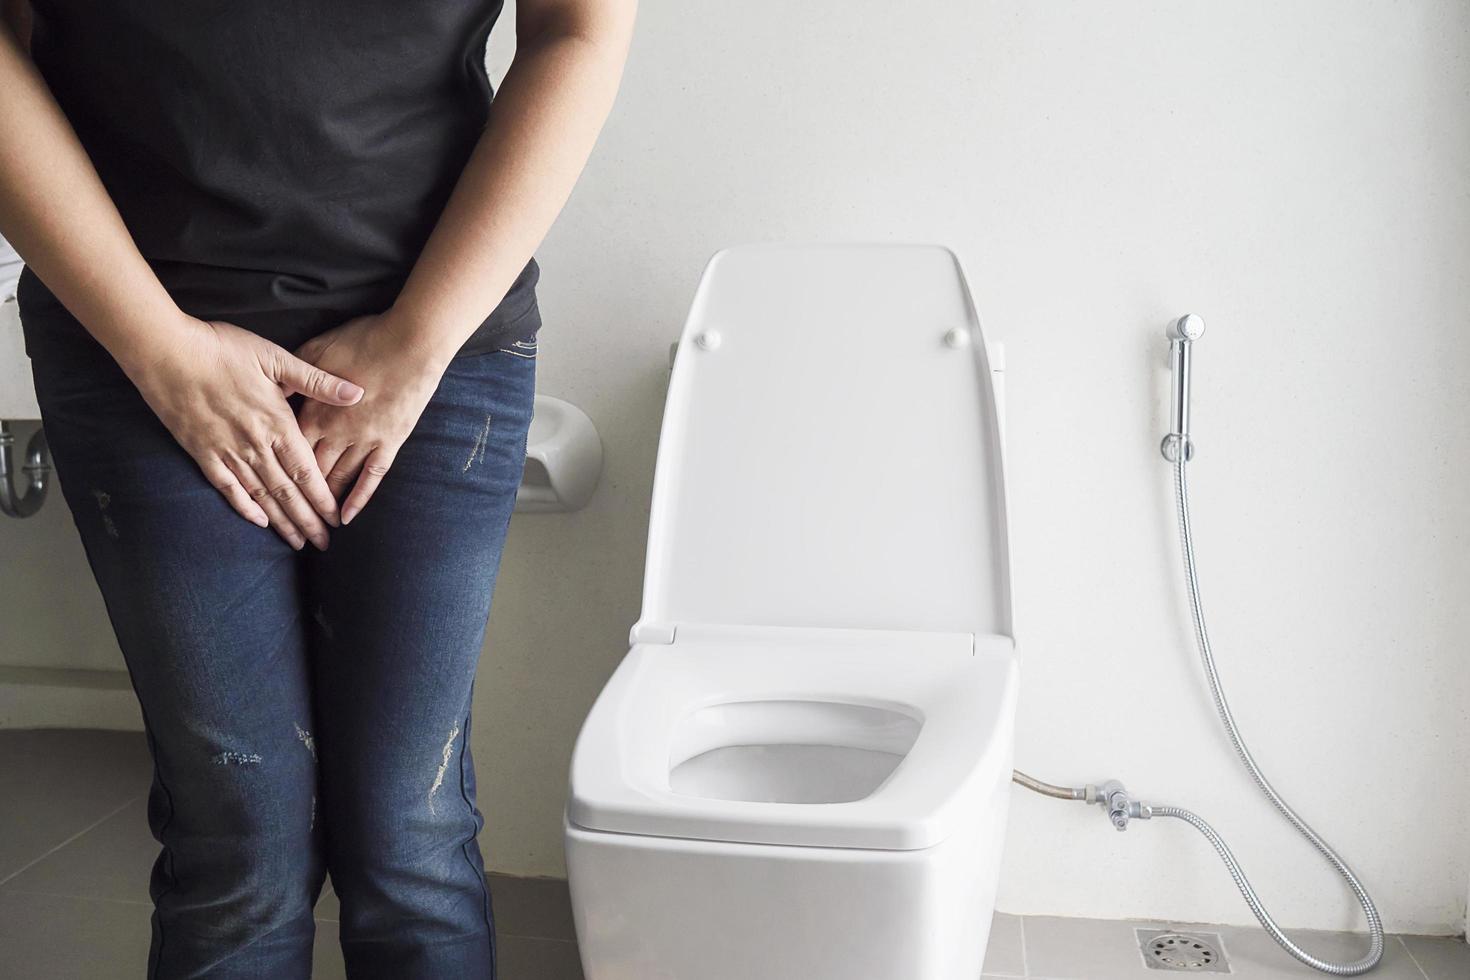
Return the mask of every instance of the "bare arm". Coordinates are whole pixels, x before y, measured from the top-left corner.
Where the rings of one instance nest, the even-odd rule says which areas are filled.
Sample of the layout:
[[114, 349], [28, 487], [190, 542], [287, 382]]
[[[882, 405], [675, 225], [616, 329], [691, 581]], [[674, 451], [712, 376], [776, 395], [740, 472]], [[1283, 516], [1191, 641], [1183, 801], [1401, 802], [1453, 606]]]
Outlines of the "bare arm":
[[31, 61], [15, 29], [19, 26], [29, 38], [29, 4], [6, 0], [6, 29], [0, 29], [0, 118], [6, 120], [7, 138], [0, 142], [0, 229], [54, 294], [123, 365], [148, 356], [148, 348], [175, 329], [182, 316], [139, 252], [77, 138]]
[[174, 303], [138, 249], [84, 149], [29, 56], [29, 5], [22, 0], [4, 0], [5, 23], [0, 26], [0, 119], [5, 120], [6, 136], [0, 143], [0, 230], [31, 268], [78, 321], [108, 350], [207, 478], [242, 516], [260, 525], [269, 524], [297, 548], [307, 539], [326, 546], [325, 520], [336, 521], [336, 506], [285, 398], [288, 390], [345, 405], [358, 400], [362, 392], [257, 336], [227, 324], [207, 324], [186, 315]]
[[395, 305], [394, 312], [428, 343], [452, 354], [491, 313], [559, 214], [586, 162], [616, 94], [632, 32], [636, 0], [519, 0], [517, 7], [517, 54], [492, 107], [488, 126], [443, 215]]
[[614, 101], [632, 33], [637, 0], [518, 0], [517, 12], [518, 46], [514, 61], [493, 103], [487, 127], [426, 246], [393, 307], [381, 316], [354, 322], [302, 347], [302, 355], [322, 367], [360, 382], [370, 391], [361, 406], [346, 412], [313, 404], [302, 409], [302, 429], [317, 448], [318, 464], [336, 493], [354, 487], [341, 506], [344, 523], [361, 510], [386, 472], [455, 352], [495, 309], [560, 212], [584, 166]]

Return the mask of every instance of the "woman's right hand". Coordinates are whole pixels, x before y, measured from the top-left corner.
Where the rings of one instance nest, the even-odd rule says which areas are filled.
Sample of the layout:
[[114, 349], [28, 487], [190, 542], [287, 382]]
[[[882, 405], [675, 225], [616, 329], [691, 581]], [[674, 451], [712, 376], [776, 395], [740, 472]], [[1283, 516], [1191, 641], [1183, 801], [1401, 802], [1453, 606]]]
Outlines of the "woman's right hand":
[[302, 434], [287, 396], [296, 393], [335, 406], [353, 405], [363, 397], [363, 388], [319, 369], [272, 342], [235, 325], [185, 318], [179, 329], [154, 334], [167, 339], [135, 359], [118, 359], [153, 411], [237, 513], [261, 527], [269, 526], [298, 551], [308, 539], [320, 550], [327, 547], [327, 524], [338, 526], [338, 504], [318, 468], [314, 452]]
[[270, 526], [298, 550], [308, 538], [320, 548], [327, 544], [326, 523], [337, 523], [337, 508], [286, 399], [295, 392], [335, 405], [351, 405], [362, 397], [361, 389], [310, 365], [276, 345], [231, 324], [202, 322], [181, 312], [138, 249], [84, 149], [18, 35], [25, 32], [9, 0], [1, 0], [4, 16], [0, 16], [0, 118], [5, 120], [4, 152], [0, 152], [0, 215], [6, 236], [60, 301], [114, 357], [168, 429], [235, 509], [257, 525]]

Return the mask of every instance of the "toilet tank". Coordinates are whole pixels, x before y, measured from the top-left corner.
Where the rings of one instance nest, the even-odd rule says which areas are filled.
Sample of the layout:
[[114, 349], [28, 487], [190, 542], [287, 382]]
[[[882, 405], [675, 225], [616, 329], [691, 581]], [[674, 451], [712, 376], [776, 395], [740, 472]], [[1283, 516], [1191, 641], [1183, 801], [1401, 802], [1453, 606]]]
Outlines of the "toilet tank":
[[960, 262], [948, 248], [917, 245], [754, 245], [720, 251], [704, 272], [678, 346], [663, 422], [653, 496], [642, 615], [634, 639], [670, 642], [679, 623], [1012, 634], [1004, 465], [997, 396], [979, 319]]

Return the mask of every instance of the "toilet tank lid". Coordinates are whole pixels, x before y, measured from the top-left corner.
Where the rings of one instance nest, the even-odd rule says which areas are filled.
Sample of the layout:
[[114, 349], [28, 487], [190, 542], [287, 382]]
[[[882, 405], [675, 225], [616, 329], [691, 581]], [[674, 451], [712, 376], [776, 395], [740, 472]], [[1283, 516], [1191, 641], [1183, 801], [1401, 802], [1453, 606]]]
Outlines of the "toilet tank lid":
[[948, 248], [910, 245], [758, 245], [722, 250], [705, 269], [678, 346], [659, 445], [640, 628], [656, 634], [682, 622], [1011, 634], [1011, 602], [1004, 466], [996, 396], [982, 330], [961, 264]]

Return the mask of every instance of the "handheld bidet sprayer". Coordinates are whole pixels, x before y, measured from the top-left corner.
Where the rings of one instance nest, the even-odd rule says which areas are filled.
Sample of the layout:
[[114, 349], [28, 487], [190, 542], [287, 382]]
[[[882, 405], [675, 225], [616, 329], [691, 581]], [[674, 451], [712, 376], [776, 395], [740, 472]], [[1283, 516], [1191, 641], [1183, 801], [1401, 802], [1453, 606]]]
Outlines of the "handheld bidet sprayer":
[[1105, 809], [1114, 828], [1125, 831], [1133, 819], [1173, 818], [1186, 822], [1204, 835], [1226, 866], [1248, 906], [1267, 933], [1291, 956], [1314, 970], [1334, 976], [1357, 976], [1376, 968], [1385, 952], [1384, 925], [1371, 897], [1344, 859], [1288, 805], [1266, 778], [1246, 746], [1229, 707], [1204, 620], [1198, 577], [1187, 486], [1186, 465], [1194, 452], [1189, 433], [1191, 347], [1204, 331], [1204, 319], [1191, 313], [1175, 320], [1167, 326], [1172, 372], [1172, 428], [1161, 444], [1162, 455], [1173, 465], [1176, 504], [1186, 587], [1197, 647], [1216, 710], [1236, 754], [1259, 789], [1283, 817], [1303, 836], [1343, 879], [1363, 909], [1368, 927], [1368, 952], [1352, 961], [1333, 961], [1310, 954], [1285, 933], [1267, 911], [1223, 837], [1200, 816], [1180, 807], [1146, 803], [1133, 798], [1119, 781], [1110, 780], [1099, 786], [1071, 787], [1045, 783], [1018, 771], [1012, 774], [1014, 782], [1045, 796], [1098, 804]]
[[1162, 454], [1169, 462], [1190, 461], [1194, 452], [1189, 432], [1191, 352], [1192, 344], [1202, 336], [1205, 326], [1203, 318], [1194, 314], [1186, 314], [1171, 322], [1166, 330], [1170, 343], [1170, 358], [1172, 373], [1172, 402], [1171, 431], [1164, 437], [1161, 447]]

